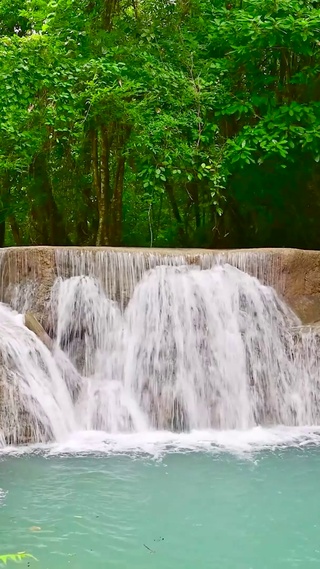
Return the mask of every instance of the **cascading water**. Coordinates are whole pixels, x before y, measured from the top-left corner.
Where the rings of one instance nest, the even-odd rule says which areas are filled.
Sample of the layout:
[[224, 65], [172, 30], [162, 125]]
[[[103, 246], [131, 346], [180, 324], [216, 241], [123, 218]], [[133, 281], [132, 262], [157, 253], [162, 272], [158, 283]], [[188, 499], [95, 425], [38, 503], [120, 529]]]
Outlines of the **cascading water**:
[[45, 441], [49, 439], [60, 440], [76, 427], [71, 399], [67, 388], [57, 364], [48, 350], [37, 337], [24, 326], [23, 318], [4, 306], [0, 304], [0, 351], [1, 365], [0, 388], [0, 442], [26, 442], [30, 440]]
[[29, 438], [36, 441], [58, 440], [78, 430], [114, 433], [143, 432], [155, 430], [181, 431], [211, 429], [248, 429], [256, 425], [320, 425], [320, 380], [315, 336], [311, 334], [297, 334], [300, 322], [271, 288], [263, 285], [255, 278], [228, 264], [220, 264], [222, 259], [206, 256], [200, 266], [186, 265], [183, 257], [162, 258], [161, 265], [151, 256], [128, 255], [125, 266], [123, 254], [109, 254], [109, 268], [104, 258], [95, 257], [95, 262], [90, 264], [90, 257], [82, 257], [73, 265], [58, 251], [57, 256], [59, 275], [52, 290], [51, 305], [55, 345], [52, 355], [34, 335], [23, 326], [22, 318], [3, 306], [0, 311], [1, 327], [0, 351], [3, 371], [0, 386], [3, 401], [0, 422], [3, 442], [22, 442]]
[[292, 348], [287, 326], [295, 319], [287, 308], [279, 302], [272, 289], [264, 287], [255, 279], [233, 267], [226, 265], [203, 271], [186, 267], [176, 268], [159, 267], [146, 276], [136, 289], [126, 311], [124, 335], [127, 352], [124, 377], [125, 384], [134, 392], [151, 419], [153, 425], [159, 428], [171, 428], [181, 430], [198, 428], [248, 428], [254, 424], [279, 423], [293, 424], [298, 413], [304, 419], [300, 396], [294, 404], [293, 395], [300, 392], [292, 360]]

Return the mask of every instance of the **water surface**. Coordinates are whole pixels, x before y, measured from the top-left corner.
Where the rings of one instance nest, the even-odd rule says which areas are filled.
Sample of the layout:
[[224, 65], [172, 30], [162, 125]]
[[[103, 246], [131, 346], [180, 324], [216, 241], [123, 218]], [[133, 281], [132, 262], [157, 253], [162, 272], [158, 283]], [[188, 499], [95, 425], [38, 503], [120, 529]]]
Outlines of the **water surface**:
[[156, 459], [146, 455], [76, 456], [1, 456], [0, 467], [0, 533], [1, 552], [29, 551], [39, 560], [30, 562], [30, 568], [62, 569], [67, 568], [193, 569], [197, 568], [248, 569], [308, 568], [320, 566], [320, 451], [316, 448], [267, 450], [253, 456], [237, 457], [227, 453], [210, 452], [172, 453]]

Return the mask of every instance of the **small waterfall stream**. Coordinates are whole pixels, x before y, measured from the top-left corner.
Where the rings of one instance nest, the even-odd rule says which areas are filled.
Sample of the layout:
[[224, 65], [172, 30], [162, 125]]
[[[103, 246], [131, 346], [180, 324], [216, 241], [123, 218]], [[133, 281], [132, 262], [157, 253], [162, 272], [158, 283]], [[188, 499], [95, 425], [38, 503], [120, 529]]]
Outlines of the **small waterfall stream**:
[[61, 370], [48, 350], [37, 337], [24, 326], [22, 317], [13, 312], [4, 305], [0, 305], [0, 351], [2, 375], [0, 385], [0, 442], [24, 442], [30, 439], [35, 440], [59, 440], [76, 428], [72, 401]]
[[[158, 257], [121, 253], [72, 256], [72, 251], [56, 251], [58, 275], [52, 288], [48, 307], [56, 344], [52, 353], [24, 325], [22, 316], [0, 304], [0, 352], [2, 373], [0, 379], [0, 444], [11, 443], [59, 441], [78, 431], [103, 431], [111, 434], [135, 432], [249, 429], [255, 426], [287, 425], [291, 426], [320, 425], [320, 381], [317, 340], [313, 332], [298, 334], [300, 321], [270, 287], [264, 285], [256, 278], [225, 262], [225, 258], [206, 255], [194, 261], [198, 264], [186, 264], [185, 256]], [[32, 280], [15, 289], [13, 306], [20, 311], [27, 310], [32, 285]]]

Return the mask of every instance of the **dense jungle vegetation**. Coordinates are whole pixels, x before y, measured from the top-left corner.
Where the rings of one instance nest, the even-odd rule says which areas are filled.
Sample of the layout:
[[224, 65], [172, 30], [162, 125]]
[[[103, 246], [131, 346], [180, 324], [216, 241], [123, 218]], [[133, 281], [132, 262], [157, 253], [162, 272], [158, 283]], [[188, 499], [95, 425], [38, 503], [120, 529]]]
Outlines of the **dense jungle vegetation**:
[[199, 246], [207, 247], [291, 246], [320, 249], [320, 1], [302, 0], [75, 0], [0, 0], [0, 245], [50, 244], [55, 245]]

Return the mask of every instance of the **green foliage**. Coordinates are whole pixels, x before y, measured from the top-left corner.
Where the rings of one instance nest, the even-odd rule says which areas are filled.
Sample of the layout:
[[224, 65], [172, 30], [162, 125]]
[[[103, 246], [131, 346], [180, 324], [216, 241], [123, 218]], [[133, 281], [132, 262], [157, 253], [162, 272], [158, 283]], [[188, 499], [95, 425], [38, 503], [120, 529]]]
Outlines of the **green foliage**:
[[221, 247], [264, 245], [320, 247], [316, 221], [320, 213], [319, 185], [320, 175], [320, 2], [308, 0], [230, 0], [175, 0], [97, 0], [26, 0], [2, 1], [0, 8], [0, 240], [5, 227], [5, 244], [87, 244]]
[[20, 553], [12, 554], [0, 555], [0, 563], [4, 565], [5, 565], [9, 562], [7, 561], [19, 562], [26, 559], [35, 559], [33, 556], [24, 552], [18, 552]]

